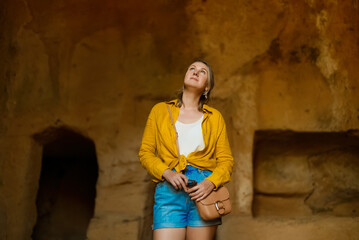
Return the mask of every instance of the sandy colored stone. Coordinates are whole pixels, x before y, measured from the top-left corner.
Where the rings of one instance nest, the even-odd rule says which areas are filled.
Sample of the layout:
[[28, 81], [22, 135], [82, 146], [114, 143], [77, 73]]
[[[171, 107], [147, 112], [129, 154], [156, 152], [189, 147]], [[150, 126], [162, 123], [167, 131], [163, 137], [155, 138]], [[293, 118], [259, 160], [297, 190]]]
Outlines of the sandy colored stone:
[[281, 218], [296, 218], [307, 217], [312, 215], [312, 210], [304, 202], [303, 196], [298, 195], [280, 196], [269, 196], [256, 194], [254, 198], [253, 205], [253, 216], [260, 218], [268, 217]]
[[[257, 166], [254, 161], [256, 149], [255, 136], [259, 131], [332, 132], [356, 132], [359, 128], [359, 44], [359, 18], [357, 1], [335, 1], [313, 0], [287, 1], [277, 0], [265, 1], [235, 0], [213, 1], [190, 0], [186, 1], [102, 1], [66, 0], [62, 1], [2, 0], [0, 6], [0, 148], [0, 238], [19, 240], [30, 239], [36, 220], [36, 199], [44, 143], [33, 138], [48, 128], [60, 129], [65, 126], [80, 135], [89, 138], [95, 145], [99, 168], [95, 212], [87, 231], [88, 239], [150, 239], [151, 213], [153, 186], [145, 170], [139, 164], [137, 155], [146, 119], [151, 108], [156, 102], [171, 99], [176, 90], [182, 87], [185, 70], [192, 59], [203, 58], [213, 65], [216, 82], [211, 105], [219, 109], [224, 116], [235, 161], [233, 176], [230, 185], [234, 214], [226, 219], [220, 228], [217, 239], [294, 239], [343, 239], [356, 240], [358, 225], [356, 218], [334, 216], [348, 216], [354, 204], [329, 199], [334, 195], [328, 189], [338, 177], [340, 189], [351, 189], [350, 196], [357, 194], [357, 175], [353, 174], [355, 167], [343, 167], [336, 161], [328, 168], [344, 172], [330, 175], [329, 183], [321, 181], [324, 171], [319, 171], [311, 175], [323, 189], [314, 191], [307, 204], [314, 207], [324, 203], [331, 207], [333, 215], [322, 217], [308, 217], [303, 221], [300, 201], [294, 200], [296, 208], [290, 208], [291, 199], [263, 201], [264, 207], [279, 218], [252, 217], [256, 188], [269, 193], [277, 192], [304, 193], [310, 189], [306, 168], [301, 154], [280, 157], [266, 153], [261, 157], [271, 159], [271, 164], [260, 163], [259, 176], [254, 176]], [[279, 207], [282, 202], [288, 212], [271, 209], [269, 202]], [[331, 157], [325, 155], [316, 158], [321, 169], [325, 169], [326, 162], [318, 159]], [[280, 168], [288, 160], [292, 167]], [[286, 213], [291, 213], [294, 219], [288, 220]], [[346, 159], [345, 151], [337, 159]], [[322, 145], [313, 143], [314, 148]]]
[[118, 239], [137, 239], [138, 219], [132, 217], [127, 216], [124, 214], [108, 214], [104, 217], [93, 218], [90, 225], [87, 237], [89, 240], [94, 239], [103, 239], [107, 240]]
[[334, 212], [339, 215], [345, 214], [350, 215], [356, 215], [358, 210], [359, 202], [359, 159], [358, 148], [353, 147], [344, 149], [339, 149], [312, 156], [309, 160], [312, 171], [314, 183], [314, 190], [306, 200], [306, 204], [315, 212], [331, 211], [342, 204], [348, 205], [352, 204], [352, 208], [348, 207], [343, 206], [343, 211], [341, 214], [339, 209]]
[[255, 169], [256, 176], [255, 185], [255, 189], [260, 192], [264, 193], [281, 194], [279, 193], [292, 194], [301, 194], [311, 192], [313, 188], [312, 183], [311, 175], [309, 169], [305, 156], [298, 155], [294, 156], [284, 154], [281, 156], [272, 156], [267, 154], [264, 160], [259, 162], [256, 166], [257, 172]]
[[218, 230], [217, 238], [220, 239], [236, 240], [238, 239], [255, 240], [264, 238], [270, 240], [284, 240], [289, 238], [296, 240], [314, 240], [323, 239], [342, 240], [340, 239], [356, 240], [359, 233], [358, 227], [359, 225], [358, 219], [348, 218], [308, 218], [304, 217], [293, 219], [288, 219], [284, 220], [279, 218], [271, 218], [255, 219], [248, 217], [231, 216], [224, 221], [223, 226]]

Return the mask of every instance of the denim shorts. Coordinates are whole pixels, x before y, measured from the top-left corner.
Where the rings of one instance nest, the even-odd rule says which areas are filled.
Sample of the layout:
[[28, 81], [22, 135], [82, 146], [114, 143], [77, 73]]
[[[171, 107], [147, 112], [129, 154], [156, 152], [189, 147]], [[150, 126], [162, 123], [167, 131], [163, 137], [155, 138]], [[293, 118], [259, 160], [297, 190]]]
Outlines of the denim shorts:
[[[221, 218], [208, 221], [202, 220], [198, 212], [195, 201], [191, 200], [188, 193], [183, 190], [176, 190], [171, 184], [166, 181], [157, 184], [156, 187], [154, 199], [153, 229], [164, 228], [177, 228], [190, 226], [193, 227], [197, 227], [217, 225], [221, 225]], [[199, 183], [209, 176], [212, 172], [211, 171], [201, 170], [189, 165], [188, 164], [184, 173], [189, 180], [195, 180]]]

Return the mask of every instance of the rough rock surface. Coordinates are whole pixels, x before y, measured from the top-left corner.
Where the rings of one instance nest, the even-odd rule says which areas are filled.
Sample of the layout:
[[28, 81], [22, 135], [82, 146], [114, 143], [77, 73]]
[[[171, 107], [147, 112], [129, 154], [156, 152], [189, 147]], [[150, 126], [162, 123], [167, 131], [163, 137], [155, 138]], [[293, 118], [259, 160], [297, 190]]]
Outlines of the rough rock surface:
[[[141, 1], [81, 0], [48, 1], [26, 0], [1, 0], [0, 6], [0, 237], [7, 239], [30, 239], [37, 219], [36, 201], [41, 170], [43, 147], [52, 142], [41, 142], [35, 136], [49, 129], [66, 128], [92, 141], [95, 145], [98, 168], [94, 214], [87, 230], [88, 239], [149, 239], [152, 192], [153, 187], [146, 172], [139, 165], [137, 154], [147, 116], [152, 106], [159, 101], [168, 100], [182, 85], [185, 69], [193, 59], [204, 58], [213, 66], [216, 82], [212, 105], [221, 111], [226, 121], [231, 145], [236, 163], [230, 188], [235, 211], [218, 234], [218, 239], [236, 239], [239, 232], [242, 239], [287, 239], [289, 235], [297, 239], [355, 239], [358, 235], [358, 218], [328, 216], [324, 218], [308, 216], [309, 220], [302, 224], [300, 212], [292, 211], [294, 220], [286, 220], [286, 214], [277, 212], [277, 218], [263, 221], [260, 216], [252, 218], [252, 208], [255, 193], [253, 158], [255, 131], [290, 130], [297, 132], [345, 132], [359, 129], [359, 17], [357, 0], [301, 0], [297, 1], [279, 0], [238, 1], [188, 0]], [[315, 191], [307, 200], [308, 205], [316, 209], [323, 201], [329, 209], [339, 203], [329, 199], [331, 191]], [[352, 152], [340, 151], [345, 167], [333, 159], [329, 168], [347, 172], [353, 162], [344, 159], [356, 159]], [[296, 178], [308, 178], [300, 156], [291, 156]], [[309, 181], [283, 184], [287, 192], [307, 192]], [[311, 163], [324, 170], [331, 156], [320, 155], [311, 157]], [[351, 178], [343, 179], [341, 184], [353, 186], [350, 196], [357, 194], [357, 174]], [[312, 176], [317, 184], [325, 185], [322, 179], [325, 170]], [[345, 173], [331, 175], [341, 180]], [[288, 207], [295, 199], [286, 199]], [[251, 228], [262, 228], [261, 234]], [[270, 171], [264, 166], [264, 175]], [[260, 185], [264, 186], [278, 177]]]
[[253, 214], [257, 217], [291, 217], [324, 215], [328, 216], [359, 217], [359, 190], [358, 186], [359, 180], [359, 137], [350, 133], [316, 132], [299, 132], [258, 131], [256, 135], [254, 161], [254, 191]]

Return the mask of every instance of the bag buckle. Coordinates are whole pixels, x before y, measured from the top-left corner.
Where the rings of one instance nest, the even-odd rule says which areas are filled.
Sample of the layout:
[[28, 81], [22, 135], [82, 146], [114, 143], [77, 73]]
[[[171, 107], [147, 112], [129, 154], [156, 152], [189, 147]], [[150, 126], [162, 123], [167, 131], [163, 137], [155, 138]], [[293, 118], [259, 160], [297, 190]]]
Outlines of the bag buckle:
[[222, 201], [216, 201], [215, 204], [216, 209], [220, 215], [224, 214], [225, 213], [225, 209], [224, 205]]

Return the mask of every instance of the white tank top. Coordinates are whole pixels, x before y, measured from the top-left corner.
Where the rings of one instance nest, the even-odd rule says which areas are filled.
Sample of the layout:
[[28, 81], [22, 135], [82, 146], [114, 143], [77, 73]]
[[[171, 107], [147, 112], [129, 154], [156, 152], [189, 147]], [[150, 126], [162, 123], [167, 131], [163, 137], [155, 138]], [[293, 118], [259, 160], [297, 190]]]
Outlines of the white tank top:
[[202, 126], [203, 114], [200, 119], [195, 122], [187, 124], [181, 122], [177, 120], [175, 124], [178, 134], [178, 140], [180, 152], [180, 154], [186, 156], [186, 157], [192, 152], [200, 151], [204, 149], [205, 145], [203, 138], [202, 130]]

